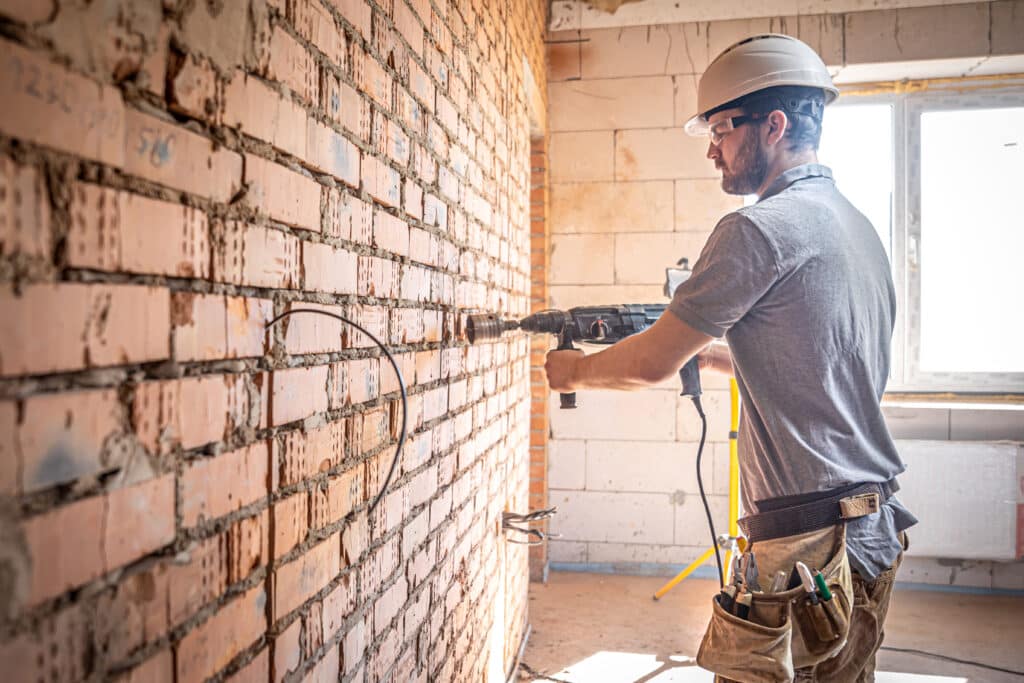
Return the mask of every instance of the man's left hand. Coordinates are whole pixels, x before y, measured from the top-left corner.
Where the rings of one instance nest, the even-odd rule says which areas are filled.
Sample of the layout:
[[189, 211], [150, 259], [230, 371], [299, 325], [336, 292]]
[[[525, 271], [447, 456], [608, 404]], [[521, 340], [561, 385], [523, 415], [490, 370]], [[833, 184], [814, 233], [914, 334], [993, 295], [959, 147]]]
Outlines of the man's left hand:
[[552, 390], [562, 393], [569, 393], [575, 391], [578, 377], [578, 369], [580, 361], [584, 359], [584, 353], [579, 350], [555, 350], [548, 352], [546, 358], [545, 369], [549, 385]]

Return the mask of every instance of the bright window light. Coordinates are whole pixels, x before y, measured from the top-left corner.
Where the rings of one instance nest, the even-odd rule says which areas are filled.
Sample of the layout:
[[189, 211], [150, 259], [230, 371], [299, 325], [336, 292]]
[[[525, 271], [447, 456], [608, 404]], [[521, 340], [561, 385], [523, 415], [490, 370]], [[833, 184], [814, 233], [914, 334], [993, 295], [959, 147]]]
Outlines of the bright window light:
[[1024, 248], [1024, 220], [1019, 206], [1024, 188], [1024, 108], [1009, 108], [922, 112], [921, 119], [921, 338], [920, 367], [927, 372], [1024, 372], [1024, 267], [1020, 264]]
[[891, 104], [832, 105], [825, 109], [821, 139], [818, 154], [819, 161], [832, 169], [838, 189], [868, 218], [876, 229], [890, 259], [892, 250], [891, 244], [892, 224], [891, 215], [893, 184], [893, 120]]

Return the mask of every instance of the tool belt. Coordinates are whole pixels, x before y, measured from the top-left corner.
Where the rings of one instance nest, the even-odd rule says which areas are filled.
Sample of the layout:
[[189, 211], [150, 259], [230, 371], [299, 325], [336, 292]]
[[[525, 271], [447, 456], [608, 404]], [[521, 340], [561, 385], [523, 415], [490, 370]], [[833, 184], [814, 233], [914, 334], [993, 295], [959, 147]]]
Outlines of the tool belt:
[[[740, 525], [752, 543], [734, 567], [731, 585], [714, 597], [711, 618], [697, 654], [698, 665], [719, 675], [716, 680], [780, 683], [793, 680], [795, 669], [812, 666], [836, 655], [847, 642], [853, 605], [852, 575], [846, 547], [846, 521], [877, 512], [898, 487], [894, 481], [881, 484], [857, 484], [820, 494], [771, 499], [757, 503], [760, 513], [740, 519]], [[798, 563], [817, 576], [812, 589], [794, 578]], [[783, 579], [780, 586], [769, 586], [770, 578]]]
[[856, 484], [822, 493], [773, 498], [757, 502], [759, 513], [747, 516], [738, 520], [738, 524], [751, 543], [810, 532], [836, 525], [848, 520], [877, 512], [900, 487], [894, 478], [888, 482]]

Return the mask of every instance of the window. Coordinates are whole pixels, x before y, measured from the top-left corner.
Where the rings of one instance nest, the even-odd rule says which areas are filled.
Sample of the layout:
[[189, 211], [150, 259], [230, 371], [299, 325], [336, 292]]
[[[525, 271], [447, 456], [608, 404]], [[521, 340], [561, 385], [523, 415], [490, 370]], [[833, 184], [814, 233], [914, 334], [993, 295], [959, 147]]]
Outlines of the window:
[[839, 189], [872, 221], [886, 247], [892, 265], [899, 310], [894, 340], [890, 391], [1024, 392], [1024, 204], [1024, 89], [945, 92], [937, 89], [920, 93], [861, 96], [848, 94], [826, 110], [819, 159], [833, 169]]

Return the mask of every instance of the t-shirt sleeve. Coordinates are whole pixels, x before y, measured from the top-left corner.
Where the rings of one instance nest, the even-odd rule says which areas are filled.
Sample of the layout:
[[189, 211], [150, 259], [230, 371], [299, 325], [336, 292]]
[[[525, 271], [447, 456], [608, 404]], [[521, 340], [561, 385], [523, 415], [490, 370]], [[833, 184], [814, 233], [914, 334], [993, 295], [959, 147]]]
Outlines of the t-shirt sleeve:
[[765, 236], [750, 219], [738, 213], [730, 213], [719, 221], [704, 247], [689, 278], [677, 288], [669, 307], [670, 311], [693, 328], [714, 337], [721, 337], [754, 306], [779, 278], [779, 272], [775, 252]]

